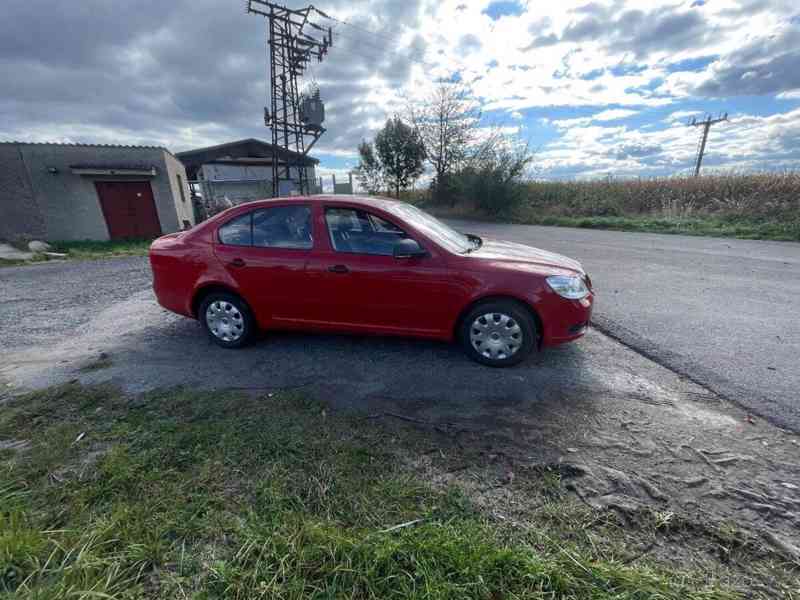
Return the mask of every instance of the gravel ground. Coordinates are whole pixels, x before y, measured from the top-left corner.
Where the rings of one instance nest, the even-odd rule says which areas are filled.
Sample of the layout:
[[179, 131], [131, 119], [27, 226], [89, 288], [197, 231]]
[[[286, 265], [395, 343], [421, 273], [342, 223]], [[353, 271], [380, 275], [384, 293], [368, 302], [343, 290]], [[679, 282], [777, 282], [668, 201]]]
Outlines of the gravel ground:
[[[704, 522], [729, 521], [759, 534], [783, 556], [800, 561], [800, 494], [795, 483], [800, 477], [800, 438], [753, 417], [706, 389], [594, 330], [578, 342], [540, 352], [513, 369], [493, 369], [472, 363], [453, 345], [406, 339], [272, 333], [246, 349], [229, 352], [210, 343], [197, 322], [168, 313], [155, 304], [145, 257], [57, 263], [0, 269], [0, 325], [4, 335], [4, 360], [0, 364], [0, 406], [6, 393], [76, 380], [86, 384], [111, 382], [131, 393], [176, 386], [268, 391], [297, 388], [339, 410], [357, 411], [373, 418], [408, 418], [481, 453], [502, 458], [502, 469], [553, 468], [562, 471], [566, 486], [590, 505], [629, 511], [643, 505], [676, 512]], [[661, 293], [676, 289], [687, 264], [703, 262], [702, 273], [770, 259], [733, 255], [683, 251], [693, 257], [681, 267], [679, 250], [657, 260], [660, 240], [633, 239], [624, 247], [568, 239], [587, 232], [519, 228], [507, 235], [583, 258], [600, 288], [600, 316], [606, 324], [618, 313], [632, 330], [641, 319], [646, 324], [630, 339], [638, 342], [664, 327], [668, 314], [656, 310], [648, 321], [645, 306], [659, 306], [648, 287], [662, 275]], [[690, 347], [706, 331], [688, 331], [679, 325], [671, 334]], [[645, 271], [633, 280], [638, 286], [621, 287], [638, 268]], [[702, 305], [703, 290], [696, 299], [686, 298], [689, 307]], [[716, 312], [701, 310], [698, 316], [714, 322]], [[747, 291], [745, 271], [733, 278]], [[563, 236], [564, 240], [544, 240], [544, 235]], [[613, 262], [626, 264], [626, 269], [608, 267]], [[765, 277], [763, 264], [755, 277]]]
[[[126, 277], [115, 277], [118, 287], [128, 289], [129, 297], [120, 300], [87, 280], [85, 288], [72, 289], [81, 302], [67, 329], [59, 323], [59, 334], [45, 336], [46, 345], [35, 345], [9, 352], [0, 369], [0, 379], [15, 389], [36, 388], [76, 380], [86, 384], [110, 382], [133, 394], [157, 388], [184, 386], [203, 389], [231, 388], [265, 393], [293, 388], [322, 401], [335, 410], [355, 411], [371, 418], [403, 418], [433, 429], [480, 454], [503, 458], [499, 465], [508, 470], [551, 468], [563, 473], [565, 485], [594, 507], [608, 506], [626, 512], [642, 506], [683, 514], [707, 523], [726, 520], [757, 532], [771, 532], [767, 542], [785, 555], [799, 547], [800, 493], [793, 482], [800, 478], [800, 437], [780, 431], [763, 420], [748, 418], [745, 412], [595, 330], [578, 342], [540, 352], [513, 369], [494, 369], [473, 363], [454, 345], [415, 340], [348, 336], [272, 333], [245, 349], [230, 352], [211, 343], [197, 322], [160, 310], [146, 284], [134, 282], [139, 271], [128, 262], [109, 261], [106, 265], [91, 263], [100, 279], [110, 278], [115, 264]], [[77, 306], [60, 297], [62, 307]]]
[[[800, 432], [800, 405], [797, 394], [800, 382], [797, 358], [800, 354], [800, 322], [792, 316], [797, 314], [796, 298], [800, 297], [800, 244], [601, 231], [564, 228], [457, 222], [459, 228], [490, 236], [532, 244], [580, 259], [589, 272], [599, 293], [594, 320], [602, 330], [661, 363], [779, 425]], [[61, 339], [80, 339], [95, 316], [140, 292], [151, 299], [149, 266], [144, 256], [106, 260], [54, 263], [0, 269], [0, 324], [4, 333], [0, 348], [50, 347]], [[429, 370], [428, 358], [432, 347], [405, 340], [386, 340], [382, 348], [413, 349], [421, 359], [408, 365], [411, 373]], [[331, 338], [340, 340], [341, 349], [334, 342], [331, 353], [340, 352], [356, 343], [349, 338]], [[112, 333], [127, 316], [119, 313], [116, 320], [103, 324]], [[444, 347], [453, 360], [463, 361], [457, 349]], [[147, 322], [149, 315], [138, 310], [135, 318]], [[332, 355], [314, 353], [319, 360], [333, 360]], [[292, 368], [302, 381], [311, 375]]]
[[148, 260], [143, 257], [127, 257], [105, 260], [79, 261], [55, 261], [20, 267], [0, 268], [0, 328], [3, 332], [0, 342], [0, 349], [21, 348], [49, 344], [80, 333], [94, 315], [117, 302], [128, 298], [133, 293], [149, 288], [152, 280]]

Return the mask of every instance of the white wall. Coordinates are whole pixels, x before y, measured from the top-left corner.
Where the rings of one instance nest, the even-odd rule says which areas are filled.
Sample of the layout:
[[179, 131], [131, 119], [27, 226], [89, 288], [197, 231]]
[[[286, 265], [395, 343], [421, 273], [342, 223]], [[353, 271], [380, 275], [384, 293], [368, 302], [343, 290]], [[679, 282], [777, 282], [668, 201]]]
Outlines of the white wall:
[[164, 152], [164, 158], [167, 176], [168, 176], [177, 215], [179, 227], [183, 228], [184, 221], [187, 221], [192, 226], [196, 225], [194, 210], [188, 185], [186, 172], [182, 163], [176, 158], [168, 152]]

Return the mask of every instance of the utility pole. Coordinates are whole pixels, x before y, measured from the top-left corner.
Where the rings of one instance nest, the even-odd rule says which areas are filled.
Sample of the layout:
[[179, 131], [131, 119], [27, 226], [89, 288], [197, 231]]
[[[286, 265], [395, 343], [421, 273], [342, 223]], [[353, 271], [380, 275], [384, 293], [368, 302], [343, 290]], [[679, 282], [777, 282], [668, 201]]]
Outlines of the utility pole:
[[728, 114], [724, 113], [719, 115], [716, 119], [712, 119], [711, 115], [707, 115], [704, 120], [698, 121], [694, 117], [689, 123], [690, 126], [699, 127], [703, 128], [697, 151], [695, 171], [694, 175], [695, 177], [699, 176], [702, 160], [704, 155], [710, 128], [713, 125], [728, 120]]
[[332, 43], [332, 29], [320, 26], [310, 20], [310, 13], [319, 12], [312, 6], [300, 9], [292, 9], [264, 0], [248, 0], [247, 11], [268, 18], [268, 33], [270, 106], [264, 108], [264, 123], [271, 129], [273, 150], [272, 165], [273, 197], [280, 196], [282, 181], [292, 181], [292, 167], [296, 165], [300, 194], [306, 194], [310, 191], [306, 163], [308, 153], [325, 131], [321, 124], [324, 118], [324, 111], [318, 90], [306, 98], [300, 94], [298, 84], [311, 60], [322, 61]]

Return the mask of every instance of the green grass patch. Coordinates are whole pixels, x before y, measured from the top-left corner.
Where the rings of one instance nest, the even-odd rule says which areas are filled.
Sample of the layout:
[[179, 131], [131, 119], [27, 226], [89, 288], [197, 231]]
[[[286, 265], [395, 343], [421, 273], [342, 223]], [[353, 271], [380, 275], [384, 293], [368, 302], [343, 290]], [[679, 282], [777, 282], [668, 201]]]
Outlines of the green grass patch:
[[[601, 518], [565, 497], [558, 478], [541, 472], [520, 485], [540, 505], [526, 527], [510, 527], [488, 517], [457, 487], [435, 487], [418, 477], [403, 457], [431, 453], [437, 435], [354, 416], [332, 415], [321, 405], [290, 393], [260, 396], [175, 390], [130, 399], [111, 388], [68, 385], [20, 398], [0, 409], [0, 439], [30, 440], [30, 446], [0, 460], [0, 597], [41, 599], [92, 598], [381, 598], [468, 598], [719, 599], [736, 597], [714, 575], [632, 556], [619, 524], [609, 514]], [[632, 536], [657, 535], [654, 525]]]
[[35, 258], [31, 261], [26, 260], [6, 259], [0, 258], [0, 267], [10, 267], [21, 266], [29, 264], [32, 262], [40, 262], [44, 259], [39, 259]]
[[759, 221], [728, 218], [727, 219], [694, 217], [690, 218], [660, 218], [644, 216], [640, 217], [586, 216], [538, 216], [533, 213], [512, 218], [514, 221], [528, 224], [549, 225], [596, 229], [705, 236], [784, 241], [800, 241], [800, 221]]
[[[87, 260], [129, 256], [147, 256], [152, 239], [135, 239], [133, 240], [98, 241], [87, 240], [83, 241], [56, 241], [50, 243], [52, 252], [66, 255], [65, 259]], [[0, 259], [0, 267], [7, 267], [20, 266], [62, 259], [58, 257], [51, 257], [44, 254], [35, 254], [31, 260], [18, 260]]]
[[424, 206], [426, 210], [442, 218], [460, 218], [524, 224], [652, 233], [676, 234], [702, 236], [782, 241], [800, 241], [800, 220], [759, 219], [729, 216], [725, 217], [697, 216], [689, 217], [662, 217], [646, 215], [626, 216], [554, 215], [531, 208], [519, 208], [508, 214], [492, 217], [469, 205], [460, 205], [452, 208], [428, 204]]
[[93, 241], [88, 240], [82, 241], [57, 241], [51, 243], [53, 252], [66, 253], [70, 259], [93, 259], [123, 256], [138, 256], [147, 255], [152, 239], [133, 239], [131, 240]]

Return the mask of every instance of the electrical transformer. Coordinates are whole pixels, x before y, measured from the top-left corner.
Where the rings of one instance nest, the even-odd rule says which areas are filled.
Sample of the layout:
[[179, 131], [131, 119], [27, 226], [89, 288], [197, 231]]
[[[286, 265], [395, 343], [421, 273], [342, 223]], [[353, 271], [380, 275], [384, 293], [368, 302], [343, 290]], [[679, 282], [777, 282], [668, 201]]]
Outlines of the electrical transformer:
[[308, 129], [321, 129], [324, 118], [324, 104], [321, 99], [319, 89], [315, 89], [310, 95], [304, 95], [301, 100], [300, 109], [301, 121], [305, 124]]

